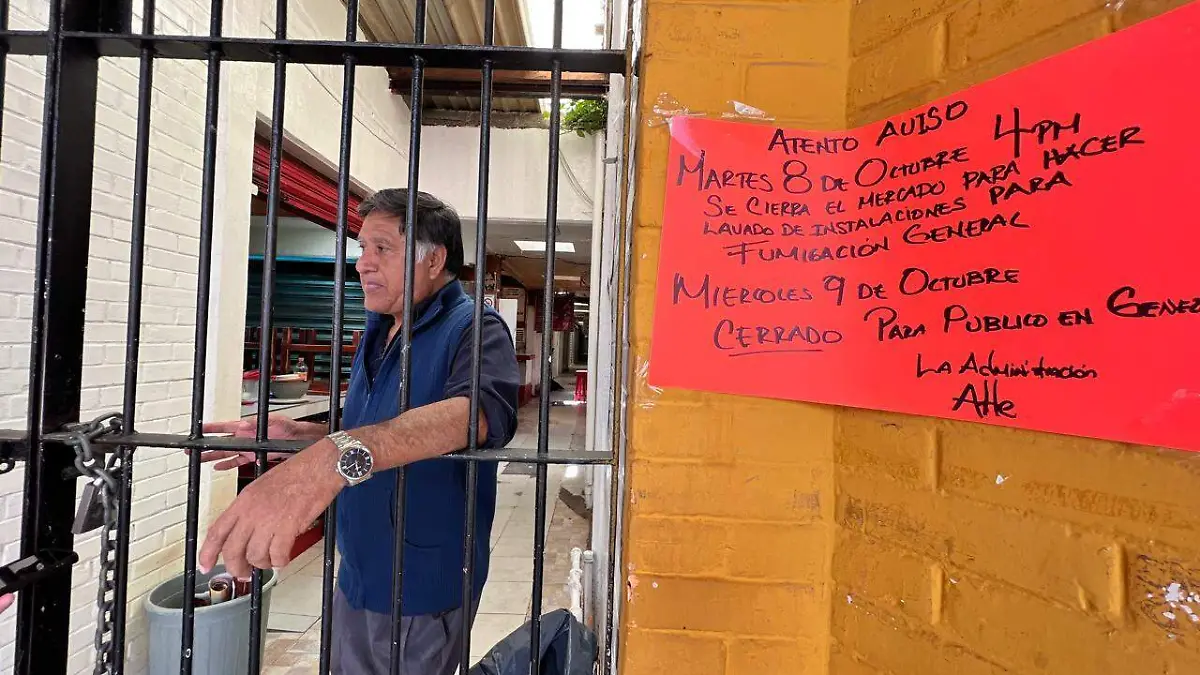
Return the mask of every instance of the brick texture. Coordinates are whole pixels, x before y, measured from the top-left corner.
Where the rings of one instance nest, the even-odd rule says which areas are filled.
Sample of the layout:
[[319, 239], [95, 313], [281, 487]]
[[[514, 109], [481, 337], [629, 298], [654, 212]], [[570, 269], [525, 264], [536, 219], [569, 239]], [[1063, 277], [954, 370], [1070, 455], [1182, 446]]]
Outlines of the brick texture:
[[[743, 101], [776, 118], [830, 129], [845, 125], [850, 2], [837, 0], [800, 3], [741, 3], [649, 2], [646, 20], [646, 46], [639, 115], [648, 122], [640, 131], [637, 161], [631, 338], [635, 346], [631, 387], [629, 503], [626, 560], [630, 575], [625, 626], [632, 631], [625, 645], [622, 672], [822, 673], [827, 671], [828, 571], [833, 503], [831, 449], [835, 417], [828, 408], [650, 387], [646, 380], [649, 356], [668, 137], [661, 110], [683, 109], [714, 118], [731, 111], [730, 101]], [[680, 644], [696, 644], [698, 649], [680, 655]], [[679, 655], [676, 663], [662, 655]], [[684, 635], [700, 642], [681, 642]]]
[[[644, 118], [637, 154], [632, 325], [634, 350], [626, 550], [629, 577], [624, 672], [833, 673], [840, 675], [964, 675], [1199, 672], [1200, 630], [1170, 602], [1177, 592], [1200, 592], [1199, 475], [1190, 457], [1146, 448], [896, 415], [653, 388], [644, 380], [649, 357], [669, 135], [654, 107], [665, 92], [676, 106], [714, 117], [735, 97], [765, 110], [781, 124], [834, 130], [873, 122], [1069, 49], [1185, 3], [1181, 0], [1110, 3], [1100, 0], [876, 0], [792, 2], [707, 2], [648, 0], [640, 114]], [[751, 609], [788, 616], [750, 616]]]
[[[896, 674], [1192, 672], [1198, 651], [1189, 620], [1174, 614], [1163, 588], [1190, 588], [1199, 581], [1200, 548], [1195, 543], [1199, 478], [1189, 457], [1174, 452], [1015, 430], [859, 411], [840, 411], [836, 418], [834, 446], [837, 529], [832, 567], [834, 608], [830, 630], [835, 646], [830, 673], [857, 673], [865, 666]], [[1103, 0], [1044, 3], [1033, 0], [907, 0], [887, 3], [865, 0], [852, 16], [853, 55], [847, 116], [853, 125], [868, 123], [1043, 59], [1183, 3], [1122, 3], [1119, 11]], [[931, 55], [944, 57], [941, 70], [931, 67]]]
[[[204, 63], [156, 60], [151, 114], [145, 270], [136, 421], [139, 432], [187, 432], [190, 412], [205, 98]], [[136, 59], [103, 59], [100, 64], [82, 395], [83, 417], [122, 408], [138, 84]], [[25, 429], [35, 239], [41, 154], [45, 58], [8, 56], [5, 82], [3, 138], [0, 150], [0, 288], [0, 428]], [[127, 674], [146, 673], [148, 652], [144, 597], [156, 584], [183, 572], [186, 458], [182, 453], [140, 448], [135, 464], [130, 555]], [[99, 539], [93, 534], [76, 541], [81, 560], [74, 568], [69, 673], [92, 672]], [[20, 467], [0, 478], [0, 556], [5, 563], [18, 558], [22, 510], [23, 471]], [[156, 32], [167, 34], [208, 34], [209, 0], [165, 0], [157, 3]], [[405, 138], [406, 128], [389, 128], [378, 104], [404, 107], [371, 75], [356, 98], [359, 119], [374, 135], [369, 143]], [[46, 30], [49, 3], [44, 0], [12, 0], [10, 22], [13, 29]], [[288, 35], [297, 38], [317, 37], [306, 2], [328, 2], [336, 13], [345, 10], [333, 0], [294, 1]], [[14, 662], [15, 610], [0, 616], [0, 671], [10, 671]], [[236, 2], [242, 29], [248, 20], [266, 36], [274, 27], [259, 20], [257, 12], [274, 12], [273, 2]], [[341, 92], [340, 69], [310, 70], [288, 77], [291, 85], [302, 86], [319, 71], [330, 92]], [[245, 183], [244, 196], [217, 213], [218, 220], [247, 218], [251, 186]], [[251, 138], [255, 101], [226, 100], [225, 105], [249, 106], [245, 138]], [[218, 482], [228, 490], [232, 480], [214, 481], [207, 470], [201, 486], [208, 499]], [[236, 177], [249, 168], [245, 167], [230, 167], [230, 157], [219, 158], [218, 170]], [[253, 66], [225, 65], [225, 82], [240, 75]], [[134, 26], [141, 25], [141, 3], [134, 3]], [[229, 133], [229, 116], [223, 117], [221, 133]], [[296, 109], [288, 117], [298, 122], [305, 113]], [[296, 138], [298, 142], [317, 145], [313, 138]], [[215, 253], [219, 258], [223, 242], [215, 241]], [[329, 127], [336, 148], [337, 126]]]

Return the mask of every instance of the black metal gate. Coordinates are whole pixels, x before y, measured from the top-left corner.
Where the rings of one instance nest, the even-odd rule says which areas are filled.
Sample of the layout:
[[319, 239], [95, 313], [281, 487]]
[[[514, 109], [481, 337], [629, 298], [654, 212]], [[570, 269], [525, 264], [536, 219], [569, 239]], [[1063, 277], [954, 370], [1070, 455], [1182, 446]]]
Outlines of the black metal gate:
[[[493, 75], [496, 70], [530, 70], [551, 72], [545, 280], [554, 280], [557, 220], [560, 105], [563, 72], [625, 73], [624, 52], [562, 50], [563, 0], [554, 1], [554, 49], [494, 46], [495, 0], [485, 0], [484, 45], [437, 45], [425, 44], [426, 0], [415, 0], [414, 44], [357, 42], [359, 0], [347, 0], [346, 38], [343, 42], [288, 40], [287, 0], [277, 0], [275, 39], [223, 38], [224, 0], [212, 0], [209, 35], [173, 36], [155, 35], [155, 1], [145, 0], [140, 33], [132, 31], [132, 0], [50, 0], [48, 31], [8, 30], [8, 0], [0, 0], [0, 85], [8, 53], [47, 57], [27, 429], [0, 431], [0, 471], [26, 463], [21, 555], [30, 567], [10, 570], [35, 581], [19, 592], [16, 673], [50, 675], [67, 671], [77, 481], [82, 476], [99, 480], [106, 523], [101, 539], [100, 627], [97, 634], [98, 672], [123, 672], [124, 662], [132, 484], [139, 447], [189, 449], [185, 574], [189, 584], [195, 581], [201, 466], [198, 450], [256, 450], [258, 474], [266, 468], [266, 452], [295, 452], [301, 444], [266, 440], [266, 415], [259, 414], [258, 441], [203, 437], [201, 432], [208, 334], [220, 80], [224, 61], [274, 63], [274, 84], [266, 250], [263, 268], [261, 336], [270, 335], [278, 212], [286, 67], [290, 63], [342, 65], [344, 73], [338, 184], [337, 289], [344, 285], [356, 66], [404, 66], [412, 68], [406, 272], [403, 392], [408, 393], [410, 328], [413, 309], [414, 219], [421, 141], [423, 78], [426, 67], [477, 70], [483, 73], [475, 269], [485, 268]], [[166, 58], [207, 61], [198, 281], [190, 435], [138, 433], [135, 416], [139, 361], [153, 63]], [[123, 407], [119, 415], [80, 425], [83, 356], [99, 61], [102, 56], [140, 59]], [[477, 434], [483, 283], [476, 283], [470, 448], [440, 461], [468, 461], [468, 502], [463, 586], [466, 603], [472, 596], [475, 477], [478, 460], [536, 464], [532, 672], [537, 672], [548, 464], [614, 464], [611, 452], [569, 452], [549, 450], [550, 368], [542, 367], [538, 451], [480, 451]], [[333, 578], [334, 519], [326, 517], [321, 672], [328, 672]], [[257, 570], [253, 580], [250, 673], [258, 673], [262, 576]], [[194, 600], [184, 593], [181, 674], [192, 671]], [[341, 363], [344, 292], [337, 292], [333, 307], [332, 363]], [[331, 368], [330, 432], [339, 428], [340, 369]], [[551, 354], [552, 293], [544, 293], [541, 354]], [[610, 555], [605, 647], [612, 650], [612, 584], [614, 555]], [[469, 666], [471, 612], [464, 612], [467, 639], [461, 651], [462, 672]], [[267, 410], [269, 378], [262, 376], [258, 392], [259, 410]], [[259, 366], [271, 363], [271, 340], [262, 339]], [[397, 626], [401, 580], [398, 573], [393, 590]], [[403, 499], [396, 500], [396, 517], [403, 531]], [[616, 532], [610, 523], [609, 550], [615, 552]], [[395, 561], [399, 571], [403, 545], [396, 546]], [[403, 496], [404, 470], [397, 477], [398, 492]], [[393, 673], [399, 668], [393, 639]]]

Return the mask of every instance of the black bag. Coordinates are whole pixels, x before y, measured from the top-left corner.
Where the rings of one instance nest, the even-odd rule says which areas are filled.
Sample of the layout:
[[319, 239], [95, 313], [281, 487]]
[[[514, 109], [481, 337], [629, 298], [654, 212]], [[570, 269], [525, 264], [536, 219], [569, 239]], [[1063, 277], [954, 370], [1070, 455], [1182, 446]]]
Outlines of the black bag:
[[[594, 633], [565, 609], [559, 609], [542, 616], [540, 630], [540, 675], [593, 675], [597, 656], [597, 642]], [[487, 655], [469, 671], [469, 675], [529, 675], [531, 657], [530, 648], [531, 623], [526, 623], [490, 649]]]

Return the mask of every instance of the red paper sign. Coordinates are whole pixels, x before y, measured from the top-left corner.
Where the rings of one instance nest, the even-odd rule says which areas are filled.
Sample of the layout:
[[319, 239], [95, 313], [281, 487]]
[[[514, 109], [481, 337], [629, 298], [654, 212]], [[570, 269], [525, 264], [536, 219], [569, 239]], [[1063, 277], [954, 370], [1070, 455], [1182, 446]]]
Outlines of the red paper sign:
[[1200, 451], [1200, 207], [1197, 202], [1200, 125], [1200, 2], [904, 115], [844, 133], [813, 132], [693, 118], [673, 119], [649, 382], [657, 386], [772, 397], [956, 419]]

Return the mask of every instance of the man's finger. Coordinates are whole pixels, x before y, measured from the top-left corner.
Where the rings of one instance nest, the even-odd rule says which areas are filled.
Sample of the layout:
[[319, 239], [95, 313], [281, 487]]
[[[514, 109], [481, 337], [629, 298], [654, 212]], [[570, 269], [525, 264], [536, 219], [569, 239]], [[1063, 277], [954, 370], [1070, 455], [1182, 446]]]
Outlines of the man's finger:
[[295, 536], [289, 533], [277, 532], [271, 542], [269, 551], [270, 555], [270, 562], [273, 568], [283, 569], [290, 562], [291, 552], [295, 540]]
[[234, 528], [225, 541], [221, 551], [227, 571], [238, 579], [247, 579], [251, 578], [252, 568], [247, 559], [247, 546], [255, 532], [255, 524], [242, 517]]
[[259, 527], [254, 530], [247, 543], [245, 557], [249, 564], [258, 569], [271, 569], [270, 549], [273, 537], [272, 527]]
[[14, 602], [15, 596], [11, 594], [7, 594], [0, 597], [0, 612], [4, 611], [11, 607]]
[[231, 510], [226, 510], [210, 527], [204, 542], [197, 557], [197, 566], [201, 573], [207, 574], [213, 569], [229, 535], [238, 520]]
[[235, 433], [242, 422], [241, 420], [231, 420], [233, 421], [211, 422], [202, 424], [202, 433], [206, 434], [221, 433]]
[[255, 459], [253, 453], [231, 453], [233, 457], [214, 465], [214, 470], [223, 471], [237, 468], [244, 465], [252, 463]]

